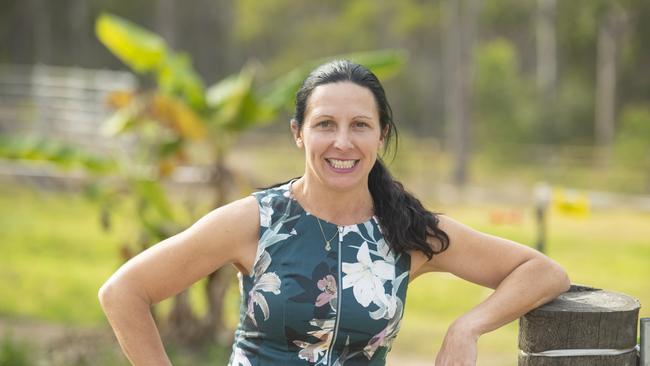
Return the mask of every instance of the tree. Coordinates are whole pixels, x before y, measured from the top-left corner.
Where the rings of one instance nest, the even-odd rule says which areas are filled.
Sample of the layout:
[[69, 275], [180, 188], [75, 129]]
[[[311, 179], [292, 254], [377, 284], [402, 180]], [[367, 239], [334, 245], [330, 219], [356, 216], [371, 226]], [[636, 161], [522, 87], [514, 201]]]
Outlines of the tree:
[[444, 34], [445, 73], [447, 77], [445, 84], [445, 110], [448, 138], [454, 162], [453, 167], [452, 179], [456, 186], [464, 186], [467, 182], [471, 143], [472, 107], [472, 81], [474, 34], [476, 29], [479, 5], [476, 0], [459, 1], [453, 0], [447, 0], [442, 3], [445, 9], [443, 13], [447, 14], [447, 23]]
[[610, 148], [613, 142], [615, 134], [615, 122], [616, 118], [615, 113], [617, 70], [617, 61], [620, 47], [619, 43], [626, 23], [626, 16], [623, 8], [619, 5], [612, 3], [608, 8], [606, 13], [599, 22], [598, 31], [597, 56], [596, 96], [595, 127], [595, 137], [596, 143], [602, 147]]
[[[557, 69], [555, 18], [556, 4], [556, 0], [538, 0], [536, 12], [536, 69], [537, 93], [538, 108], [540, 121], [540, 132], [549, 131], [553, 131], [555, 115], [554, 110], [556, 103]], [[548, 133], [544, 133], [544, 134], [548, 140]]]

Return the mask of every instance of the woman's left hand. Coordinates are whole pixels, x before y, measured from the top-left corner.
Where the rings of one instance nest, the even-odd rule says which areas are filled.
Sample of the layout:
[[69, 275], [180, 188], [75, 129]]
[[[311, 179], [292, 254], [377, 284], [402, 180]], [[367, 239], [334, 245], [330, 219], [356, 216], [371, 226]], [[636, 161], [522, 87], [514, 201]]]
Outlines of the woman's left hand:
[[477, 354], [477, 347], [478, 335], [476, 335], [456, 323], [454, 323], [448, 330], [440, 350], [436, 357], [435, 366], [476, 366]]

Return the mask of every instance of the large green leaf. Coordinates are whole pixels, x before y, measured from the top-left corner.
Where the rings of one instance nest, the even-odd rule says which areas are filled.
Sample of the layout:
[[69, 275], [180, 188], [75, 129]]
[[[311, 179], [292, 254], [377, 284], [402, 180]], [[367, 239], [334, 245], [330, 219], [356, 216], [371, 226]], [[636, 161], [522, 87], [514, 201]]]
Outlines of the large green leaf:
[[10, 139], [6, 138], [0, 138], [0, 159], [15, 160], [24, 163], [46, 163], [63, 170], [67, 170], [75, 168], [80, 169], [92, 174], [106, 174], [114, 172], [116, 169], [115, 162], [111, 159], [96, 155], [76, 146], [61, 142], [48, 140], [43, 138], [23, 137], [18, 136]]
[[96, 22], [95, 27], [96, 34], [100, 41], [115, 55], [128, 66], [139, 73], [153, 72], [159, 69], [163, 63], [167, 52], [167, 48], [163, 39], [157, 35], [114, 15], [104, 13], [99, 16]]
[[168, 46], [162, 37], [126, 20], [112, 14], [101, 14], [96, 21], [96, 34], [100, 41], [125, 64], [135, 71], [142, 74], [153, 73], [162, 92], [171, 95], [180, 96], [192, 107], [200, 110], [205, 107], [204, 92], [204, 87], [198, 75], [192, 67], [190, 57], [183, 53], [175, 53]]
[[283, 107], [292, 105], [295, 94], [305, 77], [316, 67], [322, 64], [335, 59], [347, 59], [365, 66], [373, 72], [380, 79], [388, 79], [398, 72], [403, 66], [407, 59], [407, 53], [403, 50], [398, 50], [391, 49], [375, 51], [346, 54], [320, 59], [307, 63], [291, 71], [273, 82], [267, 87], [262, 89], [261, 96], [262, 103], [272, 108], [278, 109]]
[[408, 58], [408, 53], [404, 50], [388, 49], [390, 50], [383, 50], [350, 54], [344, 55], [340, 58], [345, 58], [365, 66], [371, 70], [380, 80], [386, 80], [392, 77], [402, 69]]
[[247, 65], [241, 70], [239, 74], [230, 76], [208, 89], [206, 98], [209, 106], [215, 110], [213, 118], [217, 126], [232, 131], [241, 131], [259, 123], [272, 120], [274, 113], [260, 104], [253, 93], [253, 83], [255, 75], [255, 67], [251, 65]]
[[173, 211], [171, 205], [163, 188], [158, 182], [150, 180], [136, 180], [134, 183], [134, 187], [138, 197], [162, 217], [162, 218], [173, 221], [174, 217]]
[[395, 74], [404, 65], [406, 58], [406, 52], [398, 50], [384, 50], [378, 51], [343, 55], [309, 62], [293, 70], [277, 80], [267, 87], [256, 93], [253, 84], [255, 74], [253, 66], [245, 66], [239, 74], [229, 76], [208, 89], [206, 95], [206, 100], [209, 107], [215, 110], [214, 116], [217, 126], [233, 131], [241, 131], [271, 121], [281, 108], [291, 105], [296, 92], [302, 81], [312, 69], [323, 63], [333, 59], [348, 59], [363, 64], [371, 70], [380, 78], [388, 78]]
[[166, 57], [157, 74], [157, 82], [163, 92], [167, 94], [180, 96], [192, 107], [197, 110], [201, 110], [206, 107], [205, 98], [205, 91], [204, 86], [199, 76], [192, 67], [190, 57], [184, 53], [178, 53], [168, 52], [168, 57]]
[[101, 130], [104, 135], [111, 136], [122, 134], [134, 128], [140, 121], [141, 112], [136, 104], [131, 104], [131, 105], [123, 107], [117, 111], [105, 121], [103, 122]]

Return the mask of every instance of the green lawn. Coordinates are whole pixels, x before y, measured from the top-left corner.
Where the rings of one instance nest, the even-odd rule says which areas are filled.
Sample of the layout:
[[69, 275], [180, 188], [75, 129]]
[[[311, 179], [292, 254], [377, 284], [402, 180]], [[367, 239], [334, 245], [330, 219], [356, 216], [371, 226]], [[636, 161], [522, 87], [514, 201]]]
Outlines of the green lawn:
[[[75, 325], [106, 325], [96, 297], [99, 286], [119, 265], [117, 245], [134, 231], [126, 217], [116, 216], [113, 232], [105, 233], [100, 230], [96, 209], [79, 194], [45, 192], [4, 181], [0, 185], [0, 231], [2, 235], [0, 246], [0, 318], [26, 318]], [[566, 268], [574, 282], [626, 293], [639, 298], [642, 304], [650, 304], [650, 238], [650, 215], [620, 210], [612, 211], [593, 211], [589, 217], [578, 218], [552, 213], [549, 223], [548, 254]], [[470, 284], [446, 274], [431, 274], [416, 280], [409, 289], [405, 315], [400, 334], [393, 348], [394, 353], [433, 360], [447, 326], [458, 316], [472, 307], [490, 294], [490, 290]], [[519, 225], [495, 226], [488, 219], [491, 210], [504, 207], [435, 207], [477, 229], [528, 244], [534, 241], [534, 225], [528, 207], [505, 207], [524, 210], [523, 220]], [[515, 365], [517, 354], [517, 326], [516, 322], [481, 338], [479, 342], [479, 365]], [[233, 325], [236, 318], [237, 296], [234, 288], [229, 298], [230, 321]], [[641, 317], [650, 317], [650, 310], [641, 308]], [[201, 298], [201, 291], [193, 290], [192, 297]], [[292, 175], [285, 170], [279, 168], [286, 175]]]
[[[548, 254], [567, 270], [573, 282], [625, 293], [638, 298], [642, 305], [650, 303], [650, 265], [650, 215], [625, 211], [596, 211], [586, 218], [579, 218], [552, 213], [549, 223]], [[393, 351], [401, 353], [414, 352], [433, 356], [439, 346], [447, 326], [451, 321], [489, 295], [492, 291], [465, 282], [447, 274], [433, 274], [415, 281], [410, 285], [404, 324]], [[444, 212], [482, 231], [512, 239], [525, 244], [533, 243], [535, 230], [532, 215], [525, 215], [521, 226], [494, 226], [488, 221], [490, 208], [449, 207]], [[482, 337], [479, 342], [479, 365], [516, 365], [518, 322], [513, 322], [507, 326]], [[650, 317], [650, 310], [647, 305], [641, 308], [640, 317]]]

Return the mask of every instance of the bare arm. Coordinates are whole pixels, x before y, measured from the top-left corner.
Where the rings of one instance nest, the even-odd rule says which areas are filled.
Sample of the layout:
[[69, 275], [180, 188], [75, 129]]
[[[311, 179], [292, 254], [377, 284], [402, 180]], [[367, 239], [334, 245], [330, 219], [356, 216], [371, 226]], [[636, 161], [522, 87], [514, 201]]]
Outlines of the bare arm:
[[256, 200], [250, 196], [212, 211], [186, 230], [149, 248], [127, 262], [114, 273], [99, 290], [100, 302], [125, 354], [133, 365], [171, 365], [150, 311], [151, 306], [186, 289], [192, 284], [226, 264], [233, 263], [239, 267], [248, 268], [254, 257], [259, 227], [259, 214]]
[[529, 311], [550, 301], [569, 288], [570, 282], [566, 272], [555, 262], [541, 253], [530, 248], [512, 241], [479, 232], [445, 216], [440, 216], [440, 227], [449, 235], [451, 243], [447, 251], [435, 256], [417, 269], [416, 274], [434, 271], [448, 272], [474, 283], [497, 290], [491, 296], [455, 321], [448, 330], [437, 364], [442, 365], [450, 364], [457, 353], [464, 352], [457, 348], [469, 339], [475, 341], [483, 334], [496, 329], [520, 317]]

